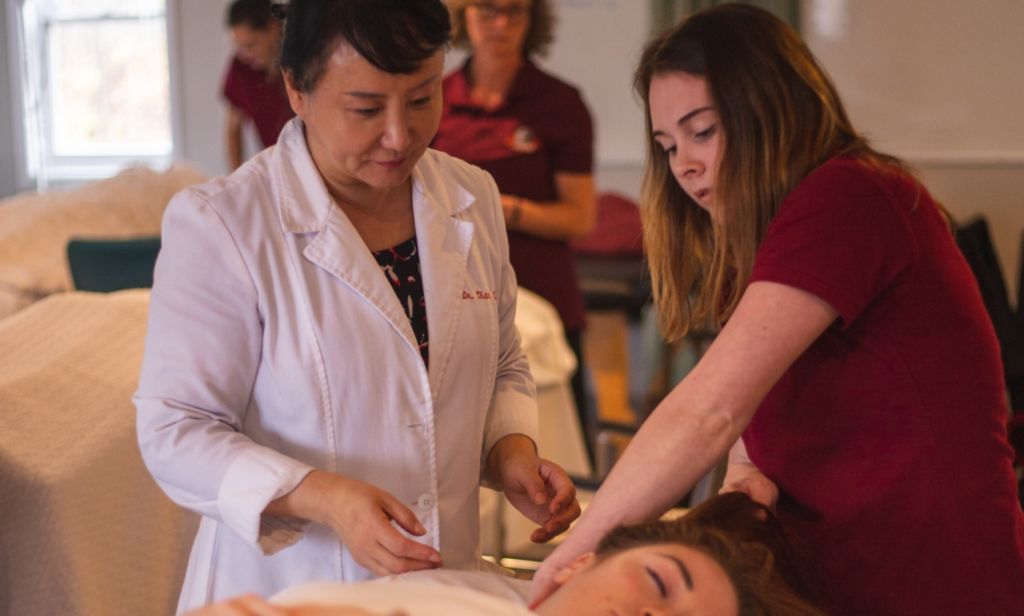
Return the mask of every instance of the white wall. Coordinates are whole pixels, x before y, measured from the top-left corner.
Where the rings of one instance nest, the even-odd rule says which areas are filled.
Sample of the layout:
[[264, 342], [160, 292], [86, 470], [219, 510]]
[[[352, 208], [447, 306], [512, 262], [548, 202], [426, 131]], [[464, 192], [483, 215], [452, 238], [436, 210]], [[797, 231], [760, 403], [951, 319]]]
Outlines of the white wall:
[[[1024, 1], [1015, 0], [804, 0], [804, 35], [837, 84], [855, 124], [874, 138], [876, 145], [915, 162], [933, 193], [962, 219], [976, 212], [988, 215], [1007, 277], [1016, 278], [1017, 245], [1024, 222], [1024, 40]], [[552, 55], [541, 64], [581, 88], [596, 121], [597, 183], [600, 190], [618, 190], [633, 198], [638, 194], [642, 159], [642, 113], [633, 96], [630, 82], [634, 63], [649, 31], [646, 0], [553, 0], [560, 18]], [[230, 0], [169, 0], [181, 98], [176, 107], [181, 156], [199, 163], [211, 175], [226, 171], [223, 141], [223, 107], [217, 92], [230, 48], [223, 26], [224, 10]], [[14, 131], [6, 19], [0, 14], [0, 129], [0, 198], [28, 187], [16, 185]], [[832, 9], [834, 32], [814, 26], [821, 9]]]
[[[878, 148], [904, 157], [917, 167], [930, 190], [961, 221], [980, 213], [988, 217], [1005, 275], [1015, 289], [1020, 238], [1024, 222], [1024, 1], [1010, 0], [805, 0], [803, 34], [809, 45], [832, 76], [856, 127], [870, 136]], [[821, 24], [820, 16], [834, 15]]]
[[[646, 0], [553, 0], [557, 13], [556, 42], [549, 56], [539, 61], [541, 65], [580, 88], [594, 117], [597, 129], [596, 152], [600, 183], [602, 176], [624, 175], [619, 189], [634, 196], [638, 191], [636, 171], [643, 162], [643, 113], [632, 94], [632, 72], [650, 28]], [[223, 28], [224, 11], [231, 0], [169, 0], [177, 8], [179, 69], [182, 83], [182, 157], [198, 162], [211, 175], [226, 172], [226, 158], [223, 147], [223, 105], [219, 97], [220, 78], [230, 52], [230, 45]]]
[[558, 17], [555, 44], [549, 57], [541, 61], [542, 65], [581, 89], [595, 122], [596, 183], [599, 190], [615, 190], [635, 199], [639, 192], [640, 171], [644, 154], [644, 118], [642, 108], [633, 94], [632, 77], [639, 55], [651, 29], [647, 0], [553, 0]]
[[220, 97], [221, 80], [231, 51], [231, 46], [224, 24], [225, 10], [232, 0], [169, 0], [168, 6], [174, 10], [177, 23], [177, 55], [180, 63], [179, 68], [181, 107], [180, 151], [183, 158], [196, 162], [210, 175], [222, 175], [228, 170], [224, 145], [224, 104]]
[[17, 162], [14, 126], [15, 121], [11, 83], [9, 41], [7, 11], [6, 4], [1, 4], [0, 9], [0, 198], [16, 193], [19, 188], [17, 181]]

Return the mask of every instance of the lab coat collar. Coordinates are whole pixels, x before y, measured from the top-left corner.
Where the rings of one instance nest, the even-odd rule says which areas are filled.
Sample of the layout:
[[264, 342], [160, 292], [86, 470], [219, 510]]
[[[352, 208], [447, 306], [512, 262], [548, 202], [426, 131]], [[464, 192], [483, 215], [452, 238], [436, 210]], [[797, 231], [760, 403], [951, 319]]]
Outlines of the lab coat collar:
[[[274, 153], [274, 178], [282, 229], [288, 233], [317, 233], [303, 252], [306, 258], [331, 274], [365, 297], [408, 343], [410, 350], [419, 358], [419, 347], [408, 319], [393, 290], [363, 241], [340, 208], [335, 205], [309, 153], [301, 120], [296, 117], [284, 128]], [[413, 170], [413, 205], [427, 310], [430, 365], [428, 373], [430, 389], [436, 399], [452, 350], [451, 343], [457, 330], [468, 269], [468, 257], [474, 234], [474, 223], [460, 219], [459, 215], [475, 201], [475, 196], [449, 174], [442, 173], [441, 154], [428, 150]]]
[[[311, 156], [305, 138], [303, 121], [296, 116], [283, 129], [273, 155], [273, 178], [278, 197], [277, 201], [282, 229], [288, 233], [310, 233], [322, 230], [331, 214], [336, 207]], [[412, 173], [414, 197], [417, 192], [426, 198], [426, 202], [441, 209], [447, 216], [454, 216], [475, 202], [475, 197], [463, 187], [443, 177], [436, 162], [428, 151], [417, 164]]]

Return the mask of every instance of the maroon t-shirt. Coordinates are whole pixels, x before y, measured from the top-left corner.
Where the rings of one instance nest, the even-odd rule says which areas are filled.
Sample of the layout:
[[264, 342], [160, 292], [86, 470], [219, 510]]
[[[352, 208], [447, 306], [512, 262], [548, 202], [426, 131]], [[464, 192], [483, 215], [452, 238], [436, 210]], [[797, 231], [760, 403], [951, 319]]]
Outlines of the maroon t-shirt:
[[265, 72], [252, 69], [236, 58], [232, 58], [224, 79], [222, 90], [224, 97], [233, 105], [241, 110], [252, 120], [265, 147], [276, 144], [279, 134], [286, 123], [295, 115], [290, 105], [283, 80], [269, 80]]
[[[555, 173], [591, 174], [593, 165], [593, 128], [590, 114], [576, 89], [541, 71], [528, 60], [522, 66], [503, 105], [491, 112], [479, 107], [469, 97], [469, 59], [462, 69], [446, 77], [443, 83], [444, 110], [440, 126], [432, 147], [479, 166], [493, 176], [500, 191], [541, 203], [558, 200]], [[574, 258], [567, 241], [553, 241], [510, 230], [509, 235], [510, 260], [520, 285], [547, 299], [556, 307], [567, 331], [579, 329], [585, 325], [584, 304], [575, 268]]]
[[840, 317], [793, 365], [764, 399], [743, 437], [751, 460], [780, 487], [779, 519], [806, 543], [826, 583], [827, 612], [833, 616], [902, 616], [910, 614], [1024, 615], [1024, 517], [1019, 506], [1005, 427], [1007, 412], [998, 344], [975, 281], [929, 193], [908, 175], [874, 169], [848, 158], [834, 158], [809, 175], [786, 198], [759, 249], [750, 281], [774, 281], [807, 291], [836, 308]]

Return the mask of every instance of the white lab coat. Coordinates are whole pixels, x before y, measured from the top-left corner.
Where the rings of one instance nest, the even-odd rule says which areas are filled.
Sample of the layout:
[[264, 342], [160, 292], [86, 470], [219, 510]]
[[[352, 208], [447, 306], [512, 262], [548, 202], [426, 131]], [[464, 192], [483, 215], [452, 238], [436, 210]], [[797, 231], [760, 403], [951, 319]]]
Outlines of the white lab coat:
[[424, 365], [409, 322], [389, 282], [348, 219], [332, 201], [307, 149], [301, 119], [287, 125], [278, 143], [232, 175], [179, 193], [167, 208], [152, 295], [144, 361], [137, 396], [139, 442], [144, 459], [157, 482], [174, 501], [204, 515], [193, 549], [178, 610], [252, 591], [267, 596], [298, 583], [320, 580], [358, 581], [375, 577], [356, 563], [333, 530], [324, 525], [261, 515], [268, 502], [290, 492], [313, 467], [364, 481], [388, 491], [414, 511], [428, 532], [419, 540], [439, 550], [447, 567], [472, 571], [479, 567], [479, 487], [484, 456], [501, 437], [519, 432], [537, 440], [534, 386], [514, 323], [516, 294], [497, 188], [484, 171], [436, 151], [427, 151], [413, 171], [413, 204], [429, 327], [429, 371]]

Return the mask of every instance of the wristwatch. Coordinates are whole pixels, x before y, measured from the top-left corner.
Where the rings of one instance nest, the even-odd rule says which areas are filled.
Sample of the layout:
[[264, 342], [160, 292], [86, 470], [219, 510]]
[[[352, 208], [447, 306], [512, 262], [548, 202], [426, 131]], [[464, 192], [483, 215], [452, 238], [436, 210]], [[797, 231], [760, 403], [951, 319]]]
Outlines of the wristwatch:
[[517, 226], [522, 213], [522, 208], [521, 206], [522, 198], [516, 195], [511, 195], [512, 200], [512, 209], [507, 222], [507, 227], [514, 228]]

